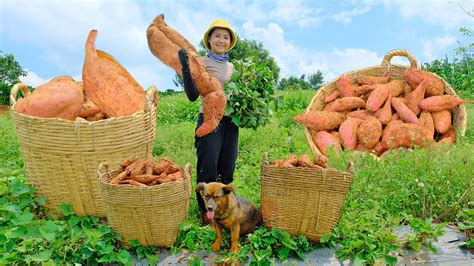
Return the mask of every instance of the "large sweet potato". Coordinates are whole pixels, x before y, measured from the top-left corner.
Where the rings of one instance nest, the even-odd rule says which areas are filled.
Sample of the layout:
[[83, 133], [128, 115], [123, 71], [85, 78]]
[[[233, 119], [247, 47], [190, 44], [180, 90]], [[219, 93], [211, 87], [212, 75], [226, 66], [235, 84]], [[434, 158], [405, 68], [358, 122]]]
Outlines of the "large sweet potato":
[[375, 145], [379, 140], [382, 134], [382, 123], [377, 118], [373, 117], [368, 118], [362, 122], [357, 130], [357, 136], [358, 142], [370, 149], [374, 147]]
[[410, 85], [412, 88], [416, 88], [423, 80], [426, 80], [426, 95], [429, 96], [442, 95], [444, 92], [444, 88], [445, 86], [443, 82], [440, 78], [436, 76], [432, 73], [421, 69], [415, 68], [410, 68], [405, 71], [403, 75], [405, 79]]
[[308, 111], [308, 112], [294, 116], [293, 120], [303, 125], [316, 131], [326, 131], [337, 128], [345, 119], [345, 115], [341, 113], [336, 112], [324, 111]]
[[91, 30], [87, 39], [86, 46], [86, 53], [82, 76], [85, 91], [95, 104], [109, 117], [127, 116], [144, 110], [145, 101], [146, 95], [143, 89], [131, 75], [111, 56], [105, 52], [96, 50], [95, 45], [97, 34], [97, 30]]
[[15, 111], [27, 115], [46, 118], [60, 118], [70, 120], [74, 120], [80, 115], [84, 100], [83, 91], [80, 85], [69, 76], [62, 76], [53, 79], [46, 83], [37, 87], [32, 93], [28, 94], [23, 98], [18, 100], [14, 107]]

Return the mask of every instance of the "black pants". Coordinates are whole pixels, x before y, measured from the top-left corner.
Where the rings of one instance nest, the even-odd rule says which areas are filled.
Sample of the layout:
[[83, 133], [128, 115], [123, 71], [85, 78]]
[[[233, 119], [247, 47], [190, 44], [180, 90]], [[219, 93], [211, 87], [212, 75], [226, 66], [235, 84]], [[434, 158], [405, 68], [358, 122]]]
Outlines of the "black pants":
[[[238, 128], [235, 124], [231, 122], [231, 118], [224, 116], [221, 120], [216, 130], [202, 137], [195, 137], [195, 144], [197, 156], [197, 182], [203, 182], [207, 183], [212, 182], [221, 182], [225, 184], [230, 184], [233, 180], [233, 175], [235, 168], [235, 164], [237, 156], [238, 134]], [[198, 204], [203, 213], [206, 209], [202, 197], [197, 193]], [[203, 123], [203, 114], [200, 113], [196, 129]]]

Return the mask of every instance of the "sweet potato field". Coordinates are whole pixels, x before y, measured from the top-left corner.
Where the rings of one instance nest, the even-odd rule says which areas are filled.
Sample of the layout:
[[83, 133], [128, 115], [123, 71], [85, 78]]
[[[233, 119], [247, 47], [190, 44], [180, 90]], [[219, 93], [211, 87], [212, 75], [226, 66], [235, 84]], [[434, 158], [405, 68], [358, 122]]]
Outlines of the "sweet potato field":
[[[368, 155], [343, 151], [341, 156], [330, 154], [329, 166], [342, 169], [348, 161], [354, 161], [355, 174], [338, 226], [331, 232], [323, 237], [322, 245], [337, 249], [336, 255], [342, 260], [351, 259], [370, 264], [382, 261], [391, 264], [396, 263], [396, 254], [407, 247], [418, 251], [423, 246], [430, 248], [447, 223], [456, 225], [459, 229], [471, 234], [465, 244], [465, 248], [473, 248], [474, 199], [472, 188], [474, 184], [474, 105], [467, 105], [469, 122], [465, 136], [458, 136], [458, 141], [453, 145], [427, 149], [402, 150], [390, 154], [379, 161]], [[33, 197], [34, 188], [26, 184], [23, 161], [10, 114], [0, 114], [0, 264], [9, 264], [20, 261], [37, 263], [42, 262], [97, 264], [104, 263], [132, 263], [132, 257], [157, 261], [161, 251], [157, 248], [140, 246], [138, 242], [124, 243], [103, 220], [93, 217], [76, 217], [69, 206], [61, 207], [66, 216], [61, 219], [50, 215], [43, 206], [46, 199]], [[279, 91], [278, 108], [274, 108], [274, 116], [267, 125], [256, 129], [240, 129], [238, 157], [234, 181], [237, 193], [247, 198], [256, 205], [260, 207], [260, 169], [264, 153], [268, 152], [270, 160], [285, 159], [291, 154], [301, 155], [305, 153], [312, 156], [304, 134], [304, 127], [291, 120], [294, 116], [304, 111], [315, 92], [306, 90]], [[194, 143], [194, 132], [199, 104], [187, 101], [183, 93], [161, 97], [158, 106], [157, 136], [153, 148], [153, 157], [158, 158], [167, 157], [180, 166], [190, 162], [194, 169], [196, 162]], [[251, 253], [253, 262], [265, 265], [273, 260], [286, 260], [289, 256], [304, 257], [305, 252], [316, 247], [305, 240], [262, 228], [252, 235], [240, 240], [241, 252], [235, 255], [227, 254], [229, 241], [224, 241], [222, 256], [224, 260], [246, 261]], [[188, 221], [180, 226], [182, 233], [171, 251], [176, 252], [186, 249], [191, 251], [210, 250], [214, 235], [212, 229], [199, 227], [200, 218], [194, 192], [192, 195]], [[402, 224], [413, 227], [413, 233], [404, 240], [397, 239], [392, 232]], [[473, 99], [472, 95], [461, 95], [466, 99]], [[193, 187], [196, 176], [193, 171]]]

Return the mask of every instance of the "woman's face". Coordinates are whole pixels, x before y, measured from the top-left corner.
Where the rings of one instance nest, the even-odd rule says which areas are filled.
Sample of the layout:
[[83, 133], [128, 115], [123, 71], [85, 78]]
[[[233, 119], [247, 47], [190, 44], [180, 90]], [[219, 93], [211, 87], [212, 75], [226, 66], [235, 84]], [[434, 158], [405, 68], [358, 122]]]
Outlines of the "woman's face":
[[226, 53], [230, 46], [231, 42], [231, 35], [228, 29], [220, 28], [215, 28], [209, 37], [209, 42], [211, 50], [215, 54], [223, 56]]

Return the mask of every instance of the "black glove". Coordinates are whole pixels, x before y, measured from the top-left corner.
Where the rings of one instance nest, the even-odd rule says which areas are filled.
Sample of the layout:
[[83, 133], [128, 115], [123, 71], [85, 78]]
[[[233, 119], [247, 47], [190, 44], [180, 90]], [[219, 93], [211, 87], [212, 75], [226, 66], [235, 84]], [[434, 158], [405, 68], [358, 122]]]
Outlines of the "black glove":
[[194, 101], [198, 98], [199, 94], [192, 78], [189, 66], [188, 57], [186, 50], [182, 47], [178, 52], [178, 56], [180, 63], [182, 67], [182, 75], [184, 86], [184, 90], [187, 96], [190, 101]]

